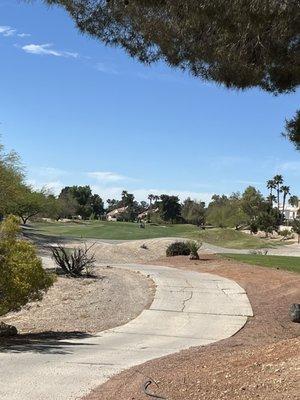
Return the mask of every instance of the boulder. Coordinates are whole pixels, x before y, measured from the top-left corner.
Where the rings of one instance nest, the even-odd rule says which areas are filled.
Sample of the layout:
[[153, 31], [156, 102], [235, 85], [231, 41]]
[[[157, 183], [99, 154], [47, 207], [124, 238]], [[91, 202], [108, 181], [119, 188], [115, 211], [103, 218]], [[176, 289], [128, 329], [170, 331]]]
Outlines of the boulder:
[[0, 322], [0, 337], [7, 337], [16, 336], [18, 333], [17, 328], [15, 326], [6, 324], [4, 322]]
[[290, 310], [290, 315], [292, 322], [300, 322], [300, 304], [297, 304], [295, 303], [291, 305]]

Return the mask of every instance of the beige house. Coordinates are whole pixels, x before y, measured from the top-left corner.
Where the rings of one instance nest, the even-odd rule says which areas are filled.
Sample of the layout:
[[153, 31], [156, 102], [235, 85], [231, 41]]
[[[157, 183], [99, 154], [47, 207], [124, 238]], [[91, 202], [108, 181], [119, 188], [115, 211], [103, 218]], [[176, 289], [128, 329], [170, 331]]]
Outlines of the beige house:
[[138, 220], [144, 220], [146, 219], [148, 215], [152, 213], [153, 214], [158, 212], [159, 210], [159, 208], [155, 208], [157, 209], [149, 209], [143, 212], [138, 215]]
[[113, 210], [108, 213], [107, 213], [106, 217], [107, 221], [116, 222], [120, 217], [121, 219], [122, 214], [126, 211], [128, 207], [122, 207]]

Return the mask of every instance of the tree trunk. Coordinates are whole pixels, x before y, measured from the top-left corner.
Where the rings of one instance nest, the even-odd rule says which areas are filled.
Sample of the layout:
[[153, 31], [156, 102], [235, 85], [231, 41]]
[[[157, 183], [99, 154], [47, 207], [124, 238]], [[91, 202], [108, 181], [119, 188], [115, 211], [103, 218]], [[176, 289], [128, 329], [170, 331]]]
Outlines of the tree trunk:
[[286, 199], [286, 195], [284, 192], [283, 199], [283, 204], [282, 213], [284, 216], [285, 207]]

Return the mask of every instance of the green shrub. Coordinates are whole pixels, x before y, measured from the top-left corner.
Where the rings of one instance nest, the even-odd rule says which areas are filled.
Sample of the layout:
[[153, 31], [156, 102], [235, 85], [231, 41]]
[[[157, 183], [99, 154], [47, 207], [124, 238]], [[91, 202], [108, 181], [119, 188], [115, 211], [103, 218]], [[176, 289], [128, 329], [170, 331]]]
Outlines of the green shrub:
[[189, 243], [185, 242], [175, 242], [171, 244], [170, 244], [167, 249], [166, 252], [167, 257], [182, 255], [190, 255], [191, 251], [190, 248]]
[[41, 299], [43, 291], [52, 285], [54, 278], [43, 269], [41, 260], [37, 256], [35, 248], [27, 241], [18, 239], [19, 225], [17, 218], [13, 216], [9, 216], [1, 225], [0, 238], [0, 315], [12, 310], [16, 310], [31, 300]]
[[196, 241], [190, 241], [186, 244], [188, 244], [190, 251], [190, 255], [192, 259], [199, 259], [198, 251], [202, 245], [203, 244]]

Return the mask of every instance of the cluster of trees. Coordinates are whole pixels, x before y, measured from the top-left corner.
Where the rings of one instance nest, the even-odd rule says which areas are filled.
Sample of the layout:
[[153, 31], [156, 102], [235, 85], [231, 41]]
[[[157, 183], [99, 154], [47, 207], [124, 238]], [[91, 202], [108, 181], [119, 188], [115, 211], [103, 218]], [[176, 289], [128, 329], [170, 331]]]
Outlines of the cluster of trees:
[[[228, 197], [224, 195], [222, 196], [214, 195], [207, 209], [207, 222], [215, 226], [224, 227], [234, 227], [238, 229], [241, 227], [249, 227], [251, 232], [255, 233], [259, 230], [263, 231], [267, 234], [278, 230], [278, 228], [284, 221], [284, 215], [287, 202], [287, 198], [290, 194], [290, 187], [285, 185], [282, 175], [277, 175], [272, 179], [267, 181], [267, 187], [270, 191], [269, 195], [265, 198], [255, 187], [250, 186], [245, 190], [243, 194], [235, 193]], [[294, 195], [289, 197], [288, 203], [293, 206], [297, 206], [299, 202], [298, 197]]]

